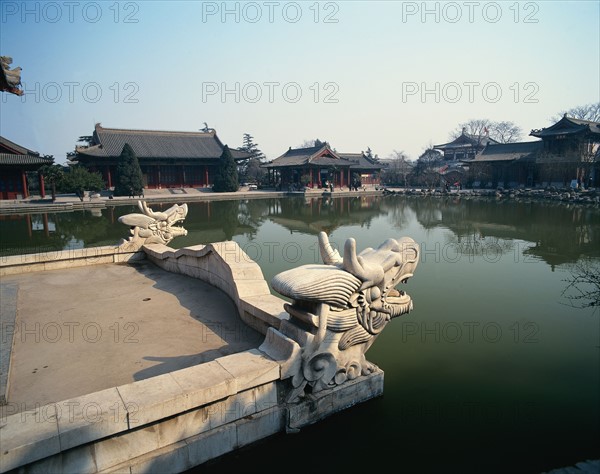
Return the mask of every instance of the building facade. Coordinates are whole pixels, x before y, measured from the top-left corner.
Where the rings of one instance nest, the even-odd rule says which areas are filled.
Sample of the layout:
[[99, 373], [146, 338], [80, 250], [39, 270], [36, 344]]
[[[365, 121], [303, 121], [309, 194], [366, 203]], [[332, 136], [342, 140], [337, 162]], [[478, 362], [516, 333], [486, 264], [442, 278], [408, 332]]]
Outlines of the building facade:
[[[53, 164], [53, 158], [40, 156], [37, 152], [28, 149], [0, 136], [0, 200], [26, 198], [30, 196], [29, 189], [28, 174], [31, 175], [44, 165], [49, 165]], [[43, 177], [38, 175], [40, 193], [42, 198], [45, 197], [45, 190]]]
[[438, 150], [443, 153], [443, 157], [444, 161], [456, 161], [463, 162], [473, 160], [479, 152], [480, 152], [489, 144], [494, 144], [499, 142], [491, 138], [487, 134], [479, 135], [468, 134], [465, 129], [463, 129], [461, 135], [450, 142], [443, 144], [433, 146], [433, 150]]
[[540, 180], [539, 166], [536, 162], [539, 153], [543, 148], [543, 141], [534, 141], [499, 144], [490, 144], [483, 149], [469, 165], [469, 174], [472, 187], [516, 187], [521, 185], [528, 186], [535, 186]]
[[[139, 162], [144, 178], [144, 186], [151, 189], [193, 187], [207, 187], [212, 186], [224, 147], [214, 130], [198, 132], [159, 131], [106, 128], [97, 123], [88, 146], [77, 147], [73, 160], [83, 165], [91, 171], [99, 171], [108, 189], [115, 187], [117, 167], [125, 143], [131, 146]], [[234, 160], [248, 159], [251, 155], [240, 150], [230, 149]]]
[[337, 153], [326, 142], [325, 144], [312, 147], [294, 149], [290, 148], [283, 155], [262, 166], [267, 169], [270, 183], [283, 189], [294, 188], [298, 189], [305, 186], [312, 188], [326, 188], [332, 186], [340, 188], [356, 185], [376, 185], [380, 183], [380, 173], [382, 166], [367, 157], [362, 153]]
[[600, 175], [600, 123], [572, 118], [565, 116], [550, 127], [533, 130], [529, 135], [540, 139], [536, 141], [499, 144], [490, 142], [469, 164], [469, 175], [474, 187], [554, 186], [566, 187], [574, 183], [579, 187], [597, 186]]
[[600, 122], [596, 122], [571, 118], [565, 114], [558, 122], [547, 128], [532, 130], [530, 135], [542, 139], [543, 147], [538, 154], [536, 161], [538, 168], [540, 181], [565, 185], [574, 180], [580, 185], [590, 186], [590, 181], [597, 186], [600, 175]]

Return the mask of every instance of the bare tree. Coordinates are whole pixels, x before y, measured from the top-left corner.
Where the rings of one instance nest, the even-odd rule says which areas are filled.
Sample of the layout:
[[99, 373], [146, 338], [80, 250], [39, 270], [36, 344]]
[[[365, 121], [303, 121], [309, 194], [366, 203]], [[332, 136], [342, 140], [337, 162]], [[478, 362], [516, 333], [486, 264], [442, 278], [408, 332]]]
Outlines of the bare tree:
[[561, 111], [558, 115], [553, 116], [551, 119], [554, 122], [558, 122], [565, 114], [569, 117], [577, 119], [586, 120], [597, 122], [600, 122], [600, 102], [577, 106], [570, 109]]
[[490, 133], [491, 138], [501, 143], [511, 143], [519, 141], [521, 138], [522, 133], [522, 129], [517, 125], [513, 122], [509, 121], [503, 121], [499, 122], [494, 122], [491, 124]]
[[486, 130], [487, 132], [491, 128], [492, 122], [488, 119], [472, 119], [459, 124], [456, 129], [452, 131], [450, 135], [451, 139], [458, 138], [463, 132], [468, 134], [474, 137], [478, 137], [480, 138], [486, 135]]
[[485, 119], [472, 119], [466, 122], [460, 123], [456, 129], [451, 132], [451, 138], [458, 138], [463, 132], [469, 135], [480, 143], [484, 137], [489, 137], [501, 143], [510, 143], [518, 141], [522, 135], [522, 129], [512, 121], [493, 121]]
[[414, 166], [410, 161], [404, 151], [400, 151], [394, 150], [385, 160], [389, 165], [382, 171], [382, 178], [385, 184], [402, 184], [406, 187], [408, 184], [408, 177], [413, 170]]

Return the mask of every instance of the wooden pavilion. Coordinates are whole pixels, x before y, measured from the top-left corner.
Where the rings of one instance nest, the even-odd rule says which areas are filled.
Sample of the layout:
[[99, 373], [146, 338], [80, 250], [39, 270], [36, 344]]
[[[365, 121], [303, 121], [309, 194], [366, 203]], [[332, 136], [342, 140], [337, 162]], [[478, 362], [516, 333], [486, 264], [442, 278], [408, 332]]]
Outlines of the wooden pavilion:
[[269, 182], [282, 188], [295, 188], [299, 189], [304, 186], [311, 188], [327, 188], [329, 184], [339, 188], [347, 186], [351, 186], [356, 177], [364, 184], [379, 184], [380, 178], [381, 165], [369, 159], [362, 153], [337, 153], [326, 142], [325, 144], [311, 147], [292, 149], [291, 147], [283, 154], [269, 163], [262, 166], [268, 170]]

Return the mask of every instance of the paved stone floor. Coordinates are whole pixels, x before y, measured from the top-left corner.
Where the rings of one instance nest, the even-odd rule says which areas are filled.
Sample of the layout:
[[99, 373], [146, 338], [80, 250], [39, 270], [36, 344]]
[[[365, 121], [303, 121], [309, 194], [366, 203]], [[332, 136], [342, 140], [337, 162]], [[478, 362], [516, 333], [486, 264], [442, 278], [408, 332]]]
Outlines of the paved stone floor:
[[[264, 337], [244, 324], [239, 318], [233, 302], [222, 292], [199, 280], [166, 272], [148, 262], [131, 264], [110, 264], [16, 275], [1, 278], [4, 314], [1, 334], [2, 358], [10, 351], [10, 369], [8, 379], [8, 405], [0, 408], [0, 412], [11, 414], [52, 402], [58, 401], [180, 369], [261, 345]], [[10, 324], [10, 308], [15, 308], [14, 323]], [[11, 338], [12, 350], [7, 350]]]

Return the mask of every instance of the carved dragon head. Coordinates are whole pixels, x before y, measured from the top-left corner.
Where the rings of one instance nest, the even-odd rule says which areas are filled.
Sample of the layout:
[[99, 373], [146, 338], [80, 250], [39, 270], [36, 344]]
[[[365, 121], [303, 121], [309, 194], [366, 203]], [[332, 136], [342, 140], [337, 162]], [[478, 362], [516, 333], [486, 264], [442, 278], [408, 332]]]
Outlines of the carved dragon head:
[[174, 238], [183, 235], [187, 235], [187, 230], [177, 224], [183, 221], [187, 215], [188, 209], [187, 204], [179, 205], [175, 204], [164, 212], [156, 212], [147, 206], [146, 202], [142, 201], [138, 201], [138, 206], [143, 214], [135, 213], [129, 214], [119, 217], [118, 221], [123, 224], [130, 226], [131, 237], [129, 239], [130, 242], [139, 241], [143, 244], [161, 244], [166, 245]]
[[[367, 303], [371, 309], [389, 315], [388, 319], [406, 313], [412, 309], [412, 300], [405, 292], [394, 288], [400, 283], [405, 283], [411, 278], [418, 263], [419, 251], [418, 246], [412, 238], [404, 237], [399, 240], [388, 239], [376, 249], [368, 248], [357, 254], [355, 239], [350, 238], [345, 242], [343, 259], [331, 246], [326, 233], [320, 232], [318, 237], [321, 256], [324, 263], [335, 266], [346, 271], [360, 280], [358, 303]], [[367, 301], [362, 301], [361, 297]]]
[[[332, 247], [326, 234], [322, 232], [318, 236], [321, 257], [325, 265], [306, 265], [280, 273], [273, 278], [272, 285], [277, 292], [292, 299], [292, 303], [283, 305], [292, 318], [281, 327], [285, 335], [297, 339], [302, 346], [302, 359], [297, 373], [293, 376], [292, 383], [295, 389], [292, 393], [291, 400], [301, 394], [307, 384], [315, 391], [338, 385], [361, 374], [369, 374], [375, 367], [366, 361], [364, 355], [377, 336], [392, 318], [408, 313], [413, 307], [412, 299], [404, 291], [394, 288], [400, 283], [405, 283], [413, 274], [419, 261], [419, 245], [412, 239], [405, 237], [398, 240], [388, 239], [376, 249], [368, 248], [357, 254], [355, 240], [351, 238], [345, 242], [343, 257]], [[305, 336], [298, 338], [298, 331], [304, 332]]]

